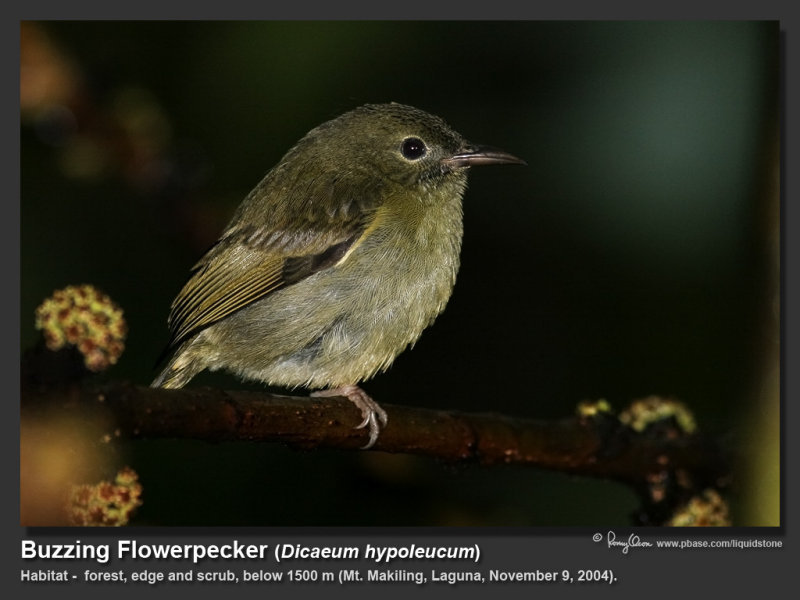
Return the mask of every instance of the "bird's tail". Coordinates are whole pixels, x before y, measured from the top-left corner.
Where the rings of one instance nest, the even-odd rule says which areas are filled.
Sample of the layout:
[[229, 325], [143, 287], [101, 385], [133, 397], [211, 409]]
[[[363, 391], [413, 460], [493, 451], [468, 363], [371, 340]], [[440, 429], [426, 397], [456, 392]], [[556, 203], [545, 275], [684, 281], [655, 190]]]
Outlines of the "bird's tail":
[[157, 388], [158, 387], [172, 389], [182, 388], [196, 375], [203, 370], [204, 365], [199, 365], [197, 361], [192, 361], [183, 353], [179, 350], [169, 361], [165, 367], [151, 384], [151, 387]]

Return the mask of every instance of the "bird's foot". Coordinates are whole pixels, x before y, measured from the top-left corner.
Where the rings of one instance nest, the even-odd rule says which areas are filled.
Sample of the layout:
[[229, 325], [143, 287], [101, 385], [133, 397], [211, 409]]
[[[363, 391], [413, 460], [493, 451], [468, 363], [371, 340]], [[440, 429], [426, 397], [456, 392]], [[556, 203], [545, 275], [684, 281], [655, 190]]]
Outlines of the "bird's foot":
[[310, 394], [313, 397], [328, 397], [343, 396], [347, 398], [359, 408], [364, 419], [355, 429], [369, 427], [369, 442], [361, 449], [368, 449], [374, 445], [382, 428], [388, 423], [388, 416], [385, 410], [357, 385], [346, 385], [341, 387], [333, 389], [316, 391]]

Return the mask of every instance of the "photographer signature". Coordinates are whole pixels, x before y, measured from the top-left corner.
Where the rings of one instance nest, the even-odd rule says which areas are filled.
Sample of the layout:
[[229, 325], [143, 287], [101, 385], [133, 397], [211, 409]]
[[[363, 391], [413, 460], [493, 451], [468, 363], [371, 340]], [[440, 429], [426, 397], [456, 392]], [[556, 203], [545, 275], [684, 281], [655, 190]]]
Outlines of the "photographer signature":
[[[628, 536], [627, 540], [623, 539], [617, 539], [615, 532], [609, 531], [606, 536], [607, 545], [610, 548], [614, 547], [621, 548], [623, 554], [627, 554], [631, 548], [645, 548], [652, 547], [653, 544], [649, 542], [641, 540], [639, 536], [632, 533]], [[599, 534], [594, 534], [595, 541], [599, 541], [603, 537]]]

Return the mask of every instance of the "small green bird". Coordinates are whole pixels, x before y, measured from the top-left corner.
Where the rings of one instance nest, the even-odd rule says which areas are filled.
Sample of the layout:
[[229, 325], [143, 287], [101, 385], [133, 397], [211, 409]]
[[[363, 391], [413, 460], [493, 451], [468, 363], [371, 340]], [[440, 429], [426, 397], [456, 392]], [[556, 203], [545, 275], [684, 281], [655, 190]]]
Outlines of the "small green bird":
[[385, 411], [356, 384], [388, 368], [399, 353], [414, 342], [444, 308], [455, 284], [462, 238], [462, 199], [470, 165], [525, 162], [501, 150], [470, 144], [437, 117], [410, 106], [394, 103], [361, 106], [313, 129], [295, 145], [242, 202], [218, 242], [197, 263], [190, 278], [172, 304], [169, 318], [172, 358], [151, 386], [180, 389], [202, 370], [226, 369], [244, 378], [282, 387], [319, 389], [312, 396], [346, 396], [362, 411], [363, 421], [357, 428], [369, 427], [369, 449], [389, 420]]

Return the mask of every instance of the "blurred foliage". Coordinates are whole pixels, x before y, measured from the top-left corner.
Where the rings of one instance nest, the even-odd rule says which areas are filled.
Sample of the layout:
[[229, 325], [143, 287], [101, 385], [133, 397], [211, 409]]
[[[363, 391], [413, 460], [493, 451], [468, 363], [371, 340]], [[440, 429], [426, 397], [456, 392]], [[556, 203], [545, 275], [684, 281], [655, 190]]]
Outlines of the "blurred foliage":
[[[763, 371], [777, 379], [776, 357], [765, 370], [763, 341], [774, 324], [763, 318], [772, 266], [765, 256], [766, 232], [777, 223], [776, 196], [765, 193], [776, 158], [771, 149], [778, 123], [779, 32], [776, 22], [80, 22], [21, 23], [21, 347], [35, 344], [34, 309], [53, 289], [86, 282], [100, 286], [124, 309], [129, 328], [126, 352], [107, 376], [148, 384], [155, 374], [152, 364], [166, 342], [168, 308], [196, 259], [215, 239], [239, 201], [292, 144], [313, 126], [365, 102], [399, 101], [436, 113], [472, 141], [499, 146], [527, 160], [527, 169], [488, 169], [472, 175], [465, 202], [465, 237], [461, 271], [450, 306], [413, 349], [365, 387], [378, 401], [546, 418], [570, 415], [579, 401], [606, 398], [616, 407], [652, 394], [675, 396], [692, 409], [700, 429], [717, 435], [736, 458], [752, 450], [749, 415], [762, 413], [752, 391]], [[637, 506], [633, 494], [620, 486], [528, 470], [443, 465], [411, 457], [367, 453], [297, 452], [278, 446], [151, 441], [130, 443], [127, 452], [148, 497], [134, 524], [206, 525], [620, 525]], [[192, 383], [247, 387], [226, 374], [205, 374]], [[744, 473], [734, 483], [735, 495], [749, 488]], [[764, 436], [777, 436], [777, 413]], [[747, 514], [734, 515], [734, 524], [750, 524]]]

